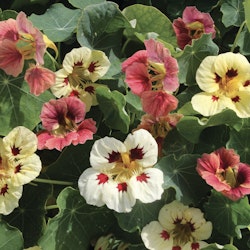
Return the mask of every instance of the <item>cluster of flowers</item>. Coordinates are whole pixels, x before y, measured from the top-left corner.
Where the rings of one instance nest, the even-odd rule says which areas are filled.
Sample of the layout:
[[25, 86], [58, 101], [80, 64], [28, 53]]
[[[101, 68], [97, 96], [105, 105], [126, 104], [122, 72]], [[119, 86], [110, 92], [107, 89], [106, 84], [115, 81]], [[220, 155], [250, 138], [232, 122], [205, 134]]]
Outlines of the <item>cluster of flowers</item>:
[[9, 215], [18, 205], [19, 199], [21, 198], [23, 190], [23, 185], [28, 183], [35, 179], [40, 173], [42, 166], [39, 156], [35, 154], [37, 147], [37, 138], [35, 134], [31, 131], [23, 126], [15, 127], [6, 137], [0, 139], [0, 205], [0, 214]]
[[[94, 50], [84, 47], [74, 49], [65, 55], [61, 69], [54, 73], [43, 67], [44, 61], [43, 57], [47, 46], [53, 47], [53, 43], [29, 22], [24, 13], [20, 12], [16, 18], [0, 22], [0, 68], [14, 77], [18, 76], [23, 70], [25, 62], [35, 61], [25, 73], [25, 79], [29, 85], [32, 94], [38, 95], [50, 88], [55, 98], [44, 104], [40, 116], [43, 129], [37, 135], [23, 127], [17, 127], [1, 140], [0, 148], [1, 164], [0, 174], [1, 180], [0, 198], [1, 202], [0, 213], [9, 214], [17, 205], [22, 193], [22, 186], [38, 176], [41, 169], [40, 159], [35, 153], [36, 149], [56, 149], [60, 151], [69, 144], [78, 145], [92, 139], [97, 130], [95, 121], [91, 118], [84, 119], [91, 106], [98, 104], [95, 95], [95, 90], [101, 85], [96, 82], [109, 70], [110, 63], [107, 57], [102, 51]], [[138, 199], [145, 204], [161, 199], [163, 191], [163, 172], [154, 167], [162, 151], [162, 144], [169, 131], [179, 122], [183, 115], [171, 112], [177, 109], [178, 103], [175, 93], [179, 87], [177, 61], [163, 44], [153, 39], [144, 41], [145, 49], [137, 52], [122, 63], [121, 68], [125, 75], [125, 81], [132, 93], [139, 97], [145, 114], [137, 128], [122, 142], [114, 138], [106, 137], [96, 140], [90, 153], [90, 167], [79, 176], [78, 185], [81, 194], [88, 204], [107, 207], [120, 213], [130, 212]], [[250, 107], [248, 103], [250, 95], [250, 64], [244, 56], [230, 52], [214, 56], [208, 56], [201, 63], [196, 74], [196, 81], [202, 92], [194, 95], [191, 101], [194, 110], [205, 116], [217, 114], [226, 108], [234, 110], [240, 118], [250, 117]], [[141, 234], [143, 242], [148, 249], [170, 249], [174, 250], [199, 249], [207, 244], [203, 241], [210, 237], [212, 230], [212, 223], [206, 221], [199, 209], [186, 206], [177, 200], [161, 208], [158, 221], [153, 221], [144, 227]], [[236, 200], [250, 193], [250, 166], [240, 162], [239, 156], [231, 149], [221, 148], [210, 154], [205, 154], [198, 160], [197, 171], [208, 184], [231, 199]], [[215, 37], [214, 23], [209, 14], [200, 12], [194, 7], [187, 7], [183, 14], [183, 18], [179, 18], [172, 23], [181, 50], [194, 39], [198, 39], [204, 33], [210, 33]]]

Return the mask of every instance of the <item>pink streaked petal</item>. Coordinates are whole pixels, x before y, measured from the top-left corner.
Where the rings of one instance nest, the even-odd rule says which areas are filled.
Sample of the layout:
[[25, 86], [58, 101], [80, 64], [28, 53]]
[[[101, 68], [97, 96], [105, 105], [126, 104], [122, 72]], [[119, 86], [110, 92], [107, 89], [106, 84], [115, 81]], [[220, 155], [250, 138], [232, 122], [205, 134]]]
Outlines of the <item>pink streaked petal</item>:
[[[141, 233], [141, 237], [145, 246], [148, 248], [146, 249], [153, 249], [157, 250], [164, 249], [172, 249], [173, 243], [173, 236], [168, 232], [167, 232], [165, 228], [161, 226], [161, 224], [157, 221], [152, 221], [144, 227], [143, 228]], [[169, 237], [166, 236], [168, 235]]]
[[35, 95], [37, 96], [44, 92], [46, 90], [50, 88], [55, 82], [55, 73], [48, 69], [38, 65], [32, 65], [26, 72], [24, 78], [27, 82], [30, 87], [30, 92]]
[[141, 50], [134, 53], [134, 54], [123, 62], [121, 66], [122, 66], [122, 71], [125, 72], [126, 72], [127, 68], [128, 67], [132, 65], [134, 63], [140, 63], [146, 65], [147, 65], [147, 61], [148, 57], [147, 52], [146, 50]]
[[135, 176], [134, 176], [130, 179], [129, 184], [132, 188], [133, 196], [137, 199], [144, 203], [150, 203], [160, 199], [163, 192], [164, 191], [162, 186], [164, 181], [163, 180], [163, 174], [161, 170], [154, 168], [149, 168], [139, 175]]
[[143, 167], [147, 168], [153, 166], [157, 161], [158, 151], [158, 147], [156, 142], [152, 135], [146, 130], [142, 129], [139, 129], [128, 135], [124, 142], [125, 147], [126, 145], [127, 151], [132, 151], [130, 150], [137, 149], [141, 149], [142, 158], [137, 157], [136, 161]]
[[12, 41], [17, 41], [19, 36], [18, 37], [18, 32], [16, 24], [16, 20], [15, 20], [11, 18], [9, 19], [4, 21], [0, 21], [0, 40], [2, 40], [6, 39]]
[[141, 96], [143, 110], [147, 113], [157, 118], [158, 117], [165, 116], [169, 114], [169, 113], [177, 108], [178, 102], [177, 98], [170, 94], [164, 91], [145, 91]]
[[109, 185], [107, 185], [103, 186], [103, 192], [106, 196], [103, 196], [103, 200], [107, 206], [109, 208], [119, 213], [127, 213], [131, 211], [133, 206], [135, 205], [136, 200], [133, 194], [131, 187], [127, 184], [126, 189], [124, 187], [126, 183], [118, 183], [112, 180], [110, 180]]
[[125, 81], [131, 89], [131, 91], [135, 94], [139, 96], [145, 91], [147, 91], [151, 90], [151, 83], [147, 67], [142, 63], [134, 62], [131, 66], [127, 67], [126, 72], [126, 76]]
[[163, 46], [163, 44], [153, 39], [151, 39], [144, 41], [144, 42], [146, 49], [148, 57], [149, 60], [152, 61], [156, 62], [161, 63], [171, 56], [171, 55], [168, 49]]
[[176, 34], [177, 40], [178, 45], [180, 49], [184, 49], [184, 48], [187, 44], [191, 44], [192, 40], [190, 36], [188, 34], [188, 29], [187, 29], [185, 24], [181, 18], [179, 18], [173, 21], [173, 27]]
[[[92, 168], [87, 168], [80, 176], [78, 181], [78, 185], [81, 196], [83, 196], [87, 203], [87, 204], [94, 205], [99, 207], [105, 205], [104, 200], [103, 202], [103, 197], [105, 194], [103, 191], [104, 186], [109, 185], [109, 177]], [[105, 181], [100, 182], [99, 177], [100, 179], [100, 173], [104, 178], [104, 175], [106, 176]]]
[[240, 156], [233, 150], [235, 149], [227, 149], [223, 147], [222, 147], [213, 152], [218, 156], [218, 157], [220, 161], [220, 168], [226, 169], [226, 168], [230, 166], [232, 167], [238, 165], [240, 162]]
[[0, 42], [0, 68], [5, 71], [6, 74], [16, 77], [22, 72], [24, 64], [24, 59], [23, 57], [16, 48], [15, 43], [8, 40], [3, 40], [5, 41]]
[[95, 142], [90, 153], [90, 163], [92, 167], [98, 170], [103, 171], [111, 169], [115, 166], [116, 162], [117, 161], [114, 161], [110, 162], [109, 160], [110, 154], [111, 156], [113, 152], [115, 152], [119, 153], [126, 152], [126, 148], [122, 142], [114, 138], [110, 137], [105, 137], [95, 141]]
[[19, 32], [22, 33], [26, 33], [32, 35], [32, 36], [35, 40], [36, 48], [36, 53], [35, 58], [36, 62], [42, 65], [44, 64], [44, 60], [43, 57], [46, 50], [46, 45], [43, 38], [43, 34], [36, 28], [33, 26], [32, 22], [28, 20], [25, 13], [21, 11], [17, 16], [16, 21], [17, 27]]
[[72, 144], [75, 145], [79, 144], [83, 144], [88, 140], [92, 140], [93, 138], [93, 134], [96, 133], [97, 129], [96, 126], [96, 122], [92, 119], [91, 118], [83, 121], [79, 124], [77, 131], [78, 137], [76, 141], [72, 141]]

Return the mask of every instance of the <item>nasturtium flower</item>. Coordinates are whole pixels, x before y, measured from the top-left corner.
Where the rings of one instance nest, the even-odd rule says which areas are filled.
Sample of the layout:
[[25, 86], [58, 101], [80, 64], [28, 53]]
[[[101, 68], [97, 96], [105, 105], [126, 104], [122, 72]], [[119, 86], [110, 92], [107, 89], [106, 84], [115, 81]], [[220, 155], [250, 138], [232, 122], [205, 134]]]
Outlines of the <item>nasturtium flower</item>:
[[146, 225], [142, 230], [141, 236], [144, 243], [147, 248], [151, 250], [160, 250], [164, 249], [179, 250], [199, 250], [202, 246], [208, 245], [203, 240], [207, 239], [211, 236], [212, 230], [212, 223], [205, 220], [203, 214], [200, 209], [187, 206], [176, 200], [172, 202], [163, 206], [159, 212], [158, 221], [153, 221]]
[[4, 21], [0, 21], [0, 68], [5, 71], [5, 73], [16, 77], [22, 72], [25, 60], [33, 59], [39, 64], [43, 65], [44, 61], [43, 57], [46, 49], [46, 45], [43, 39], [43, 34], [36, 28], [32, 24], [27, 18], [24, 12], [20, 12], [17, 16], [15, 20], [11, 18]]
[[158, 169], [152, 167], [157, 161], [158, 150], [156, 141], [149, 132], [143, 129], [140, 129], [128, 135], [124, 142], [111, 137], [105, 137], [96, 141], [95, 142], [90, 153], [90, 163], [92, 167], [85, 170], [81, 175], [78, 182], [80, 193], [85, 199], [88, 204], [99, 206], [107, 205], [107, 207], [118, 212], [130, 212], [135, 204], [137, 199], [144, 203], [149, 203], [154, 201], [160, 199], [163, 192], [162, 183], [163, 185], [163, 173]]
[[55, 73], [52, 71], [39, 65], [31, 64], [30, 63], [30, 67], [26, 70], [24, 78], [30, 87], [30, 92], [35, 95], [37, 96], [44, 92], [46, 90], [50, 88], [55, 82]]
[[234, 111], [238, 117], [243, 118], [250, 117], [250, 107], [249, 103], [250, 95], [250, 65], [246, 57], [238, 53], [227, 52], [220, 54], [217, 56], [208, 56], [202, 61], [196, 73], [196, 80], [198, 85], [203, 92], [194, 95], [191, 100], [192, 105], [194, 109], [204, 116], [210, 116], [219, 113], [226, 108]]
[[88, 140], [93, 139], [93, 135], [96, 131], [95, 121], [91, 118], [85, 119], [86, 110], [85, 109], [85, 104], [76, 97], [72, 96], [73, 97], [65, 97], [55, 100], [53, 99], [43, 105], [40, 117], [45, 130], [39, 132], [37, 136], [38, 140], [38, 149], [56, 149], [60, 151], [65, 147], [71, 144], [75, 145], [80, 144], [84, 144]]
[[201, 158], [197, 159], [197, 165], [196, 169], [199, 174], [206, 182], [208, 184], [213, 187], [216, 191], [220, 192], [227, 197], [232, 200], [237, 200], [245, 196], [250, 194], [250, 165], [240, 162], [240, 158], [238, 154], [232, 149], [227, 149], [223, 147], [209, 154], [204, 153]]
[[176, 34], [178, 46], [182, 49], [188, 44], [191, 44], [192, 40], [192, 39], [196, 39], [200, 38], [202, 34], [206, 33], [210, 33], [212, 34], [212, 38], [215, 38], [216, 31], [215, 30], [214, 22], [209, 13], [204, 13], [199, 11], [196, 7], [192, 6], [189, 6], [184, 9], [183, 13], [182, 18], [178, 18], [173, 21], [173, 27]]
[[147, 113], [157, 117], [166, 115], [177, 107], [178, 101], [172, 94], [179, 86], [178, 77], [178, 67], [177, 60], [172, 57], [168, 49], [163, 46], [163, 44], [153, 39], [151, 39], [144, 42], [146, 49], [137, 52], [122, 63], [122, 71], [125, 72], [125, 80], [132, 92], [140, 97], [142, 101], [143, 110]]

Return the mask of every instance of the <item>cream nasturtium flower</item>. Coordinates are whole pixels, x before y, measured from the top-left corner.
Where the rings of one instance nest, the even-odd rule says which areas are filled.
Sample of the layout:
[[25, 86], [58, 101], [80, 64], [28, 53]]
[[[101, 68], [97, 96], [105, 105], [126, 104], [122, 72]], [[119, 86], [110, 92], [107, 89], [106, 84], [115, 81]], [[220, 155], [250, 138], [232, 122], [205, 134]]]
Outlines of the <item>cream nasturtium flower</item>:
[[107, 207], [118, 212], [130, 212], [132, 208], [135, 204], [137, 199], [144, 203], [149, 203], [154, 201], [160, 199], [163, 192], [162, 183], [163, 185], [163, 173], [158, 169], [152, 167], [157, 162], [158, 148], [156, 141], [149, 132], [143, 129], [140, 129], [128, 135], [124, 142], [118, 140], [110, 137], [105, 137], [95, 142], [90, 153], [90, 163], [92, 167], [85, 170], [79, 178], [78, 183], [80, 193], [85, 199], [88, 204], [99, 206], [107, 205]]
[[142, 230], [141, 236], [144, 243], [147, 248], [151, 250], [173, 249], [184, 250], [198, 250], [207, 245], [207, 243], [203, 241], [207, 239], [211, 236], [212, 230], [212, 223], [208, 222], [204, 219], [203, 214], [200, 209], [187, 206], [176, 200], [172, 202], [163, 206], [159, 212], [158, 221], [153, 221], [146, 225]]
[[18, 206], [18, 202], [22, 195], [23, 185], [30, 182], [37, 177], [40, 173], [42, 166], [39, 156], [34, 153], [37, 149], [37, 137], [33, 132], [26, 128], [22, 126], [18, 126], [11, 131], [5, 137], [0, 139], [0, 214], [4, 214], [6, 215], [12, 212]]
[[196, 80], [198, 85], [203, 92], [194, 95], [191, 101], [193, 108], [204, 116], [210, 116], [218, 113], [227, 108], [235, 111], [238, 117], [244, 118], [250, 117], [250, 107], [249, 103], [250, 95], [250, 65], [246, 57], [238, 53], [227, 52], [216, 56], [208, 56], [202, 61], [196, 73]]
[[88, 98], [86, 95], [91, 97], [92, 105], [96, 105], [95, 90], [99, 85], [96, 81], [105, 75], [108, 70], [110, 66], [110, 62], [108, 58], [103, 51], [96, 50], [92, 50], [86, 47], [82, 47], [73, 49], [68, 53], [66, 54], [62, 64], [62, 69], [55, 72], [56, 76], [56, 82], [51, 86], [51, 90], [54, 95], [58, 98], [62, 97], [75, 95], [83, 101], [85, 102], [89, 102]]

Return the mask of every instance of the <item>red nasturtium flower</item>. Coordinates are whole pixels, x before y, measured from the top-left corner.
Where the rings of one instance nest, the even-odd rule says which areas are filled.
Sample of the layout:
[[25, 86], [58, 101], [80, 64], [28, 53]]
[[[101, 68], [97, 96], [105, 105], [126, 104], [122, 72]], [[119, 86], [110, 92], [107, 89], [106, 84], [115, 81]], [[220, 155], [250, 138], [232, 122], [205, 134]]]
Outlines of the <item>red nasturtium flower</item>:
[[93, 139], [93, 135], [96, 131], [95, 121], [90, 118], [85, 120], [85, 104], [81, 100], [76, 97], [65, 97], [55, 100], [51, 100], [43, 105], [40, 117], [42, 122], [42, 124], [45, 129], [37, 135], [38, 139], [38, 149], [56, 149], [61, 151], [65, 147], [71, 144], [75, 145], [80, 144], [84, 144], [88, 140]]
[[214, 25], [214, 22], [209, 13], [204, 13], [199, 11], [196, 7], [192, 6], [189, 6], [184, 9], [183, 13], [182, 18], [178, 18], [173, 21], [173, 27], [176, 34], [178, 46], [182, 49], [188, 44], [191, 44], [192, 40], [192, 39], [196, 39], [200, 38], [203, 33], [210, 33], [212, 34], [212, 38], [214, 38], [216, 33]]
[[36, 28], [32, 24], [27, 18], [24, 12], [20, 12], [17, 16], [15, 20], [11, 18], [7, 20], [0, 22], [0, 69], [4, 70], [6, 74], [11, 75], [15, 77], [19, 75], [23, 69], [25, 59], [26, 60], [34, 59], [37, 63], [43, 65], [44, 61], [43, 57], [46, 49], [46, 45], [43, 38], [43, 34]]
[[233, 149], [226, 149], [223, 147], [209, 154], [203, 154], [201, 158], [198, 159], [196, 169], [203, 179], [217, 191], [220, 192], [232, 200], [237, 200], [241, 198], [246, 195], [250, 194], [250, 165], [240, 162], [240, 158]]
[[133, 93], [137, 95], [141, 98], [143, 109], [146, 113], [150, 114], [156, 117], [167, 115], [171, 111], [177, 108], [178, 100], [171, 94], [179, 87], [178, 76], [178, 65], [176, 59], [172, 57], [168, 49], [163, 46], [163, 44], [157, 41], [152, 39], [144, 41], [146, 49], [137, 52], [122, 63], [122, 70], [126, 76], [125, 81], [128, 85]]

